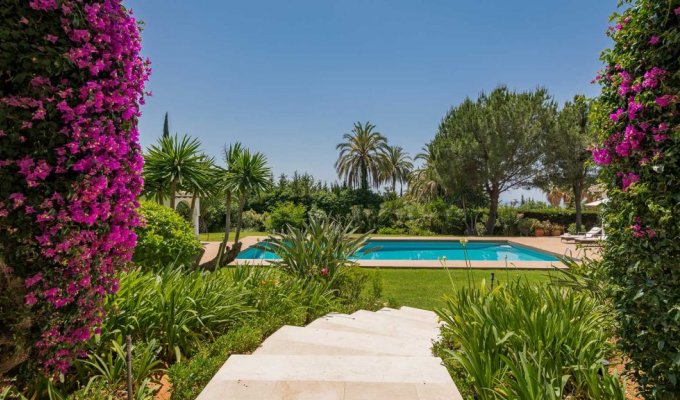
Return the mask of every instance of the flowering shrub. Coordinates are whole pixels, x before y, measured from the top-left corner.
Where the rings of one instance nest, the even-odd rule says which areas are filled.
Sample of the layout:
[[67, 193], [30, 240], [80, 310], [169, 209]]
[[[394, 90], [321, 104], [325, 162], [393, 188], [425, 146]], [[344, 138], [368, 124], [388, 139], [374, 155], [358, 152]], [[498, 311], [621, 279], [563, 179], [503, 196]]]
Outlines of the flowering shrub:
[[597, 122], [602, 133], [601, 141], [593, 150], [594, 161], [603, 167], [602, 177], [607, 184], [610, 201], [607, 206], [606, 219], [608, 239], [604, 255], [604, 269], [613, 287], [614, 302], [619, 314], [619, 346], [631, 356], [629, 367], [636, 373], [641, 392], [647, 397], [674, 398], [680, 394], [680, 241], [680, 111], [678, 107], [680, 88], [680, 1], [637, 0], [620, 15], [615, 15], [616, 25], [608, 31], [614, 42], [613, 48], [602, 53], [607, 67], [597, 79], [602, 84], [602, 93], [598, 106], [600, 114]]
[[130, 261], [136, 238], [133, 229], [139, 223], [136, 198], [142, 187], [141, 171], [143, 160], [138, 142], [137, 119], [144, 94], [143, 87], [149, 72], [148, 63], [139, 57], [140, 37], [136, 21], [118, 0], [8, 0], [0, 9], [0, 81], [0, 219], [0, 266], [6, 279], [21, 281], [20, 289], [2, 295], [20, 299], [24, 309], [15, 311], [29, 316], [24, 324], [8, 325], [0, 323], [3, 338], [26, 338], [33, 343], [28, 355], [16, 355], [17, 349], [5, 348], [5, 341], [0, 339], [0, 362], [15, 357], [34, 360], [47, 374], [65, 373], [75, 358], [83, 355], [83, 344], [98, 330], [104, 316], [102, 308], [106, 295], [117, 291], [116, 271]]

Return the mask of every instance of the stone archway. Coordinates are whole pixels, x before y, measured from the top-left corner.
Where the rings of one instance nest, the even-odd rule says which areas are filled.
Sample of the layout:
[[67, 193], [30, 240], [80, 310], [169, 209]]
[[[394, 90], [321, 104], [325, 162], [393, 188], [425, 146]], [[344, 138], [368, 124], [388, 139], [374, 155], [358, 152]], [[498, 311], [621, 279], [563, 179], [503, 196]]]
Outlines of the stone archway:
[[[195, 237], [199, 239], [199, 228], [200, 206], [200, 199], [198, 196], [195, 200], [195, 204], [194, 208], [193, 215], [190, 216], [189, 220], [192, 225]], [[183, 192], [177, 192], [175, 198], [175, 211], [177, 211], [180, 204], [187, 206], [190, 211], [191, 205], [193, 196], [191, 193]], [[163, 204], [170, 207], [169, 199], [164, 199]]]

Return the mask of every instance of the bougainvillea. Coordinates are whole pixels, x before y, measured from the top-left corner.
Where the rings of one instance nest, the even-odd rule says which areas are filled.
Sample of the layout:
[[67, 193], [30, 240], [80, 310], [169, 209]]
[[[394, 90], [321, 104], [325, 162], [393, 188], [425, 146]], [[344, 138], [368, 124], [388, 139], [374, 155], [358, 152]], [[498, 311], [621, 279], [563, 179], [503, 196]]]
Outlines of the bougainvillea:
[[608, 31], [614, 42], [613, 48], [604, 52], [605, 69], [597, 79], [602, 84], [602, 94], [598, 103], [601, 140], [593, 151], [594, 161], [603, 167], [602, 176], [608, 187], [609, 202], [605, 211], [605, 222], [608, 239], [604, 254], [604, 269], [613, 289], [613, 300], [619, 314], [619, 345], [630, 357], [629, 367], [635, 374], [642, 394], [649, 398], [676, 398], [680, 393], [680, 113], [679, 105], [680, 85], [680, 0], [638, 0], [627, 4], [621, 15], [614, 15], [615, 25]]
[[15, 325], [0, 322], [3, 338], [27, 337], [32, 345], [27, 355], [18, 355], [6, 341], [0, 341], [0, 358], [31, 359], [48, 374], [66, 373], [75, 357], [81, 356], [83, 345], [96, 333], [104, 315], [102, 307], [107, 295], [117, 290], [116, 272], [130, 261], [136, 239], [133, 229], [139, 223], [136, 198], [142, 187], [141, 171], [143, 160], [138, 142], [137, 119], [144, 95], [143, 88], [149, 72], [148, 63], [140, 58], [140, 37], [137, 22], [118, 0], [7, 0], [0, 9], [0, 128], [0, 266], [4, 282], [21, 282], [20, 289], [4, 294], [3, 304], [21, 304], [28, 318], [14, 318]]

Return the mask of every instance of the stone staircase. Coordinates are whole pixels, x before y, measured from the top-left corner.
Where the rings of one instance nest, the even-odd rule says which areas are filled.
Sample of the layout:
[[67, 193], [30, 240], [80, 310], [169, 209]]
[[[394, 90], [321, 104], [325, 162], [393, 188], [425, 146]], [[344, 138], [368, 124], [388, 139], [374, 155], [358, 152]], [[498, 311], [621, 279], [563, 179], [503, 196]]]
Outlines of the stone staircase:
[[251, 355], [234, 355], [229, 358], [199, 396], [198, 400], [266, 400], [447, 400], [463, 400], [441, 360], [431, 354], [432, 341], [439, 336], [439, 322], [434, 312], [407, 307], [399, 309], [384, 308], [376, 312], [361, 310], [350, 315], [333, 313], [316, 320], [305, 327], [284, 326], [272, 335]]

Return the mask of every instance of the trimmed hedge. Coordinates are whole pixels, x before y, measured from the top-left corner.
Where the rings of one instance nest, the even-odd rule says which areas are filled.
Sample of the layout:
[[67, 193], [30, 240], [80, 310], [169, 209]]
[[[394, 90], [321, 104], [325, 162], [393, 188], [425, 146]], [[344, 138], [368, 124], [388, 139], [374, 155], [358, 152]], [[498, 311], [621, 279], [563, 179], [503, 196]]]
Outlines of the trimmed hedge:
[[[552, 208], [546, 208], [544, 209], [518, 210], [519, 213], [524, 215], [524, 218], [533, 218], [542, 221], [548, 220], [553, 223], [556, 223], [567, 226], [575, 222], [576, 218], [576, 214], [574, 210], [570, 209]], [[597, 211], [587, 210], [582, 211], [582, 221], [584, 226], [591, 227], [598, 224], [599, 214]]]

